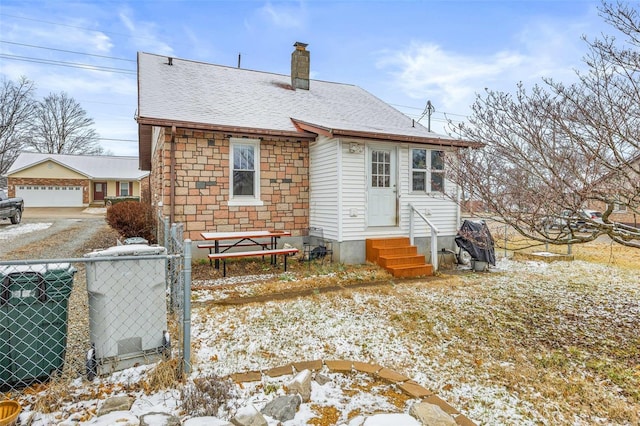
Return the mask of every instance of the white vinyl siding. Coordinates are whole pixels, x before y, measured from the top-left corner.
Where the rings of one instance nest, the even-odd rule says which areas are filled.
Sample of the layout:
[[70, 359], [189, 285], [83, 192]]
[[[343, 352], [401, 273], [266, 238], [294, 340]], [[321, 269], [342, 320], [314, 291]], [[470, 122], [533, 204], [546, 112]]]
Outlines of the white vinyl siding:
[[[451, 236], [456, 234], [458, 227], [457, 221], [458, 205], [443, 193], [414, 192], [410, 190], [410, 178], [411, 172], [409, 157], [411, 148], [407, 145], [389, 144], [389, 147], [397, 147], [398, 168], [397, 175], [397, 189], [400, 196], [399, 226], [380, 227], [367, 227], [367, 145], [364, 141], [338, 140], [320, 136], [316, 141], [310, 143], [310, 225], [322, 227], [326, 237], [340, 241], [358, 241], [373, 237], [409, 236], [409, 203], [413, 204], [437, 226], [441, 236]], [[415, 237], [423, 237], [431, 235], [427, 225], [418, 219]], [[445, 179], [445, 193], [455, 193], [456, 186], [451, 182]]]
[[310, 159], [309, 163], [310, 201], [310, 210], [309, 225], [323, 228], [324, 237], [338, 240], [339, 226], [339, 191], [340, 185], [345, 183], [343, 178], [340, 182], [339, 175], [339, 165], [338, 142], [334, 139], [319, 136], [316, 141], [311, 142], [309, 148]]

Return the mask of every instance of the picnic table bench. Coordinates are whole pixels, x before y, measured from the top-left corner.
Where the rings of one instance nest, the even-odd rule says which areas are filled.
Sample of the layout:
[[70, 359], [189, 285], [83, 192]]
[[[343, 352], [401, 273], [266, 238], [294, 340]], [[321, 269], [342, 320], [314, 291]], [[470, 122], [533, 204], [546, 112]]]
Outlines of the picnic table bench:
[[[262, 257], [270, 255], [272, 264], [276, 264], [276, 256], [279, 254], [285, 254], [278, 251], [277, 246], [278, 239], [282, 237], [291, 236], [291, 233], [286, 231], [266, 230], [256, 230], [252, 231], [226, 232], [202, 232], [201, 235], [206, 242], [197, 244], [198, 248], [204, 248], [209, 250], [209, 257], [210, 264], [215, 260], [215, 268], [219, 270], [219, 261], [234, 257], [260, 256]], [[234, 251], [238, 247], [252, 247], [250, 246], [259, 247], [263, 250], [249, 251]], [[221, 241], [229, 241], [224, 243]], [[219, 256], [223, 254], [227, 256]]]
[[255, 250], [243, 252], [230, 252], [212, 253], [208, 255], [209, 260], [222, 260], [223, 264], [223, 277], [226, 277], [226, 260], [231, 258], [252, 257], [263, 257], [268, 255], [274, 257], [278, 255], [283, 255], [284, 261], [284, 270], [286, 273], [287, 267], [287, 258], [292, 255], [300, 251], [296, 248], [283, 248], [281, 249], [277, 249]]
[[[269, 242], [261, 243], [257, 243], [253, 242], [238, 243], [234, 244], [217, 244], [214, 242], [203, 243], [197, 244], [197, 248], [208, 249], [210, 255], [216, 252], [216, 250], [225, 249], [221, 251], [224, 252], [228, 249], [234, 247], [251, 247], [260, 246], [265, 250], [269, 248], [270, 244]], [[210, 258], [210, 265], [212, 261]]]

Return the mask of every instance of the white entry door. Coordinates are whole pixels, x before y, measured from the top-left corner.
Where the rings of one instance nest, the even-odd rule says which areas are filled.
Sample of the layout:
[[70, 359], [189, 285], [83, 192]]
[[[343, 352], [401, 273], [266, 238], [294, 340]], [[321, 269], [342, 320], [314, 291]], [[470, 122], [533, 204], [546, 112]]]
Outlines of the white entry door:
[[379, 147], [371, 146], [368, 151], [368, 226], [395, 226], [397, 223], [397, 198], [396, 175], [396, 153], [395, 148]]

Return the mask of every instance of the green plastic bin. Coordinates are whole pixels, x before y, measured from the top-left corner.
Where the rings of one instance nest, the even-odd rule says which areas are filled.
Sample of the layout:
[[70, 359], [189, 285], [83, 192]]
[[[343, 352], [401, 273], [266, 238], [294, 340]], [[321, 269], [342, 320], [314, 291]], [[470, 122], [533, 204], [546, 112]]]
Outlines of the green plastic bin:
[[68, 263], [0, 266], [0, 388], [20, 386], [48, 380], [55, 372], [61, 371], [64, 363], [67, 335], [68, 301], [72, 290], [74, 274], [78, 271]]

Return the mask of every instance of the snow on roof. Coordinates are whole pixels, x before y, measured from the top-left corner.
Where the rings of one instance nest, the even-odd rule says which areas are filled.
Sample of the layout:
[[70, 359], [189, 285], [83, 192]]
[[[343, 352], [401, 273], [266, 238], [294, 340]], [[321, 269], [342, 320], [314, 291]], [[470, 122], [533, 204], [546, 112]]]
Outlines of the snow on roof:
[[311, 80], [309, 90], [292, 89], [290, 76], [223, 66], [173, 58], [169, 66], [168, 57], [140, 52], [138, 56], [139, 112], [139, 121], [146, 119], [199, 123], [210, 125], [272, 130], [286, 132], [300, 132], [292, 120], [304, 122], [323, 129], [395, 135], [451, 141], [451, 137], [430, 132], [426, 128], [358, 86], [317, 80]]
[[95, 156], [41, 153], [31, 152], [22, 152], [15, 161], [7, 172], [7, 175], [9, 175], [47, 161], [52, 161], [86, 176], [92, 179], [109, 179], [138, 180], [148, 175], [149, 172], [139, 170], [138, 157], [132, 156]]

